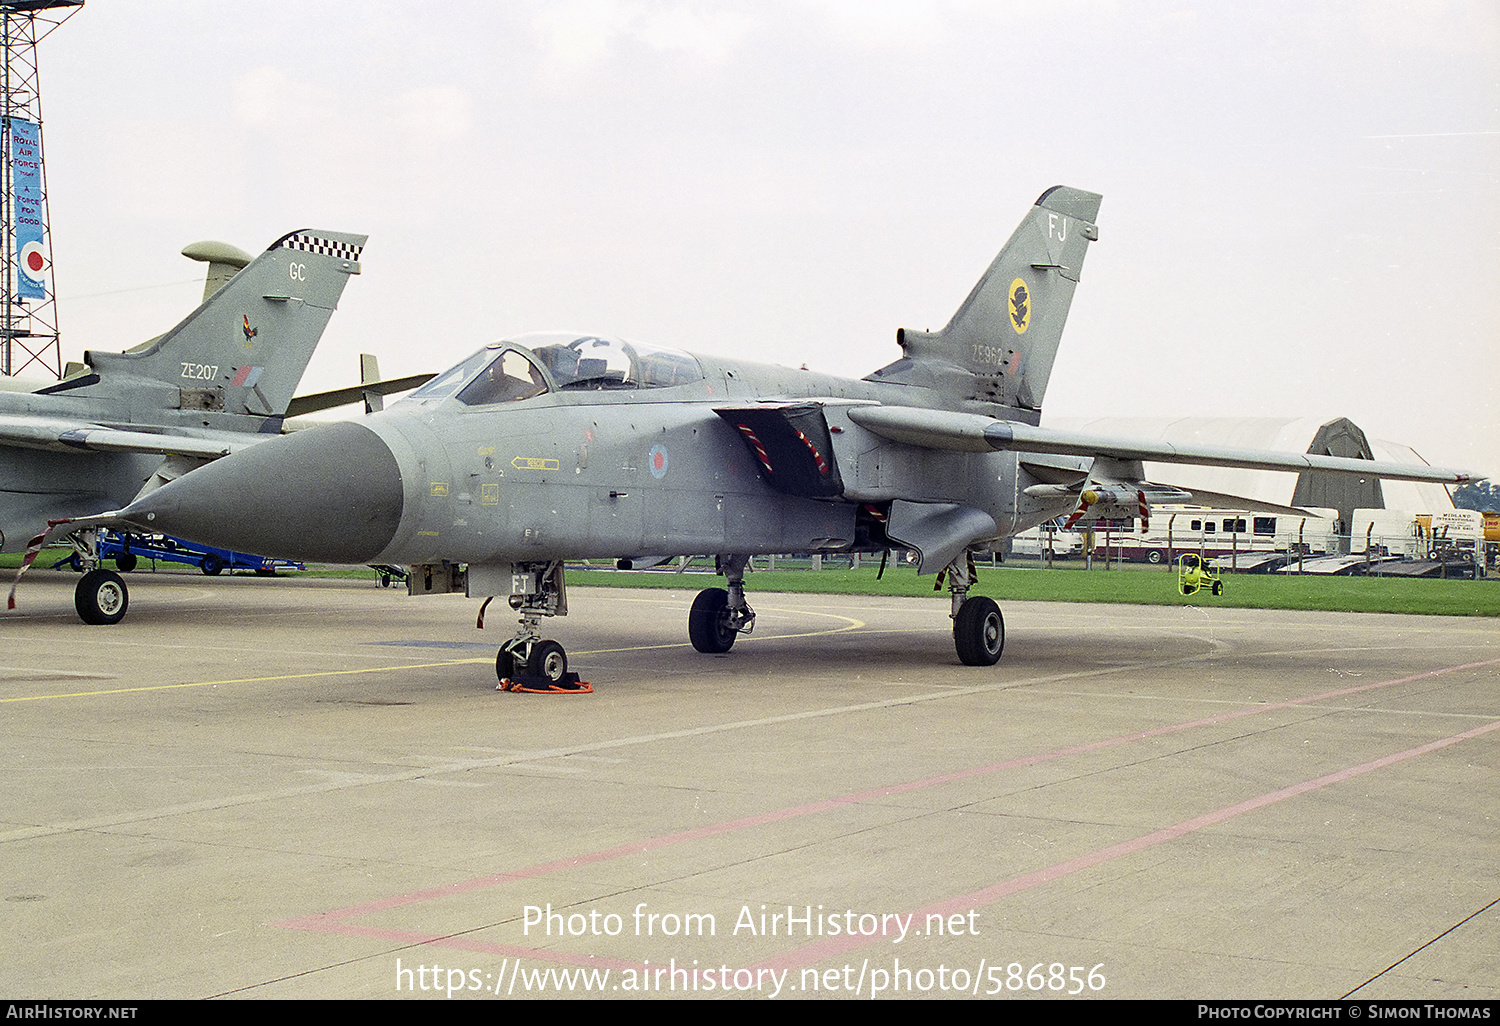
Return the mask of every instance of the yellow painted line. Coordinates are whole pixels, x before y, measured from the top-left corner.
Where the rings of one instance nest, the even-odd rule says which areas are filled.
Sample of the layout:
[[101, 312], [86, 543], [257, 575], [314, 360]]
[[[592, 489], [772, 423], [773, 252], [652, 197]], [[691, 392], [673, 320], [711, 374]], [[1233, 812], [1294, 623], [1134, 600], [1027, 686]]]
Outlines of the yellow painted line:
[[[737, 640], [737, 644], [750, 642], [818, 637], [844, 633], [865, 628], [867, 623], [854, 618], [836, 614], [805, 610], [795, 610], [770, 607], [762, 607], [761, 611], [816, 616], [845, 621], [844, 625], [836, 628], [785, 634], [761, 635], [742, 635]], [[570, 659], [575, 655], [616, 654], [626, 652], [686, 648], [691, 647], [691, 642], [679, 642], [636, 646], [602, 650], [582, 651], [570, 654]], [[673, 602], [656, 602], [663, 605], [678, 605]]]
[[[93, 697], [239, 684], [262, 683], [455, 666], [493, 663], [489, 657], [446, 660], [439, 662], [376, 667], [183, 683], [0, 698], [0, 704], [70, 698]], [[866, 625], [861, 621], [841, 615], [798, 610], [771, 609], [770, 611], [798, 613], [845, 621], [842, 626], [830, 629], [787, 634], [767, 635], [742, 640], [774, 640], [825, 636], [861, 629]], [[670, 643], [601, 650], [579, 651], [571, 655], [579, 656], [690, 647], [690, 643]]]
[[306, 673], [162, 685], [134, 687], [81, 692], [12, 697], [0, 699], [0, 703], [10, 703], [54, 699], [89, 697], [249, 683], [258, 683], [396, 671], [493, 662], [487, 658], [449, 660], [441, 662]]

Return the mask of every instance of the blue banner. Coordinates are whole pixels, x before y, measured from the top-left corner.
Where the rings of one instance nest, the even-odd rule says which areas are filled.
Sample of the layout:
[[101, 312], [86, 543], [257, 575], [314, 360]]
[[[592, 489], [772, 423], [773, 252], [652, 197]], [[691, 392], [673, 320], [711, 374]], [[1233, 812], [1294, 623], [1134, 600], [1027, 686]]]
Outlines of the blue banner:
[[46, 299], [47, 254], [43, 246], [41, 155], [39, 124], [23, 120], [10, 119], [12, 177], [14, 193], [14, 237], [16, 249], [17, 273], [16, 294], [23, 298]]

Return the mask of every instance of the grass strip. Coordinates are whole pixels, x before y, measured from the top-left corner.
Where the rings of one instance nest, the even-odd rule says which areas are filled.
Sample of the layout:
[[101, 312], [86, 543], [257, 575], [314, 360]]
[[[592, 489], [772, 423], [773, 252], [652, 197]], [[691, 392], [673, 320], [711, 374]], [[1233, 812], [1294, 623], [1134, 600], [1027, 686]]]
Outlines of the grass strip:
[[[1224, 595], [1215, 597], [1205, 592], [1186, 597], [1177, 592], [1175, 572], [1137, 565], [1114, 570], [979, 566], [975, 593], [1000, 600], [1080, 602], [1468, 616], [1500, 617], [1500, 581], [1439, 580], [1381, 577], [1224, 573]], [[890, 567], [878, 581], [874, 566], [852, 569], [754, 571], [746, 576], [746, 591], [916, 597], [929, 596], [947, 601], [946, 591], [933, 592], [933, 576], [918, 577], [910, 567]], [[571, 586], [681, 589], [691, 591], [722, 586], [723, 579], [696, 567], [685, 573], [661, 571], [568, 570], [567, 579]], [[314, 568], [282, 577], [313, 576], [375, 581], [378, 576], [371, 568]], [[48, 549], [37, 562], [41, 568], [71, 553], [69, 549]], [[0, 555], [0, 568], [19, 566], [20, 554]]]
[[[1188, 597], [1178, 593], [1175, 574], [1165, 572], [980, 567], [974, 593], [1002, 600], [1086, 602], [1474, 616], [1500, 616], [1500, 582], [1363, 577], [1224, 574], [1224, 594], [1216, 598], [1205, 591]], [[946, 590], [934, 593], [932, 576], [919, 577], [908, 568], [890, 569], [877, 581], [875, 568], [757, 571], [746, 575], [746, 591], [893, 596], [935, 596], [947, 600]], [[694, 590], [714, 586], [723, 579], [700, 573], [584, 571], [568, 570], [568, 584], [575, 586], [671, 588]]]

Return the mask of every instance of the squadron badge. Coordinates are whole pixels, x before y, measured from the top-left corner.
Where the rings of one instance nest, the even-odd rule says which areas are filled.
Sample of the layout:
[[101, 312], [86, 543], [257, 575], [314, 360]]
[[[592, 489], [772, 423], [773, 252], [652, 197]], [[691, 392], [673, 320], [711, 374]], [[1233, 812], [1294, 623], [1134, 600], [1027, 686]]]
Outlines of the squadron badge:
[[1025, 281], [1017, 277], [1012, 283], [1009, 290], [1009, 315], [1011, 324], [1016, 334], [1024, 334], [1028, 328], [1031, 310], [1031, 298]]

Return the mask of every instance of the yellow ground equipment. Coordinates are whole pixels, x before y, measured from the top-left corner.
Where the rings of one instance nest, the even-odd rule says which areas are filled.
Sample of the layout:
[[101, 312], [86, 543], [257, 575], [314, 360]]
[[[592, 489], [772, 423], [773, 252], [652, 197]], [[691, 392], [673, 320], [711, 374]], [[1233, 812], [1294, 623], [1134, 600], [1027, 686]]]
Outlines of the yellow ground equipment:
[[1178, 589], [1182, 595], [1192, 595], [1204, 588], [1209, 588], [1215, 597], [1223, 593], [1223, 583], [1220, 577], [1217, 560], [1195, 554], [1185, 554], [1178, 558]]

